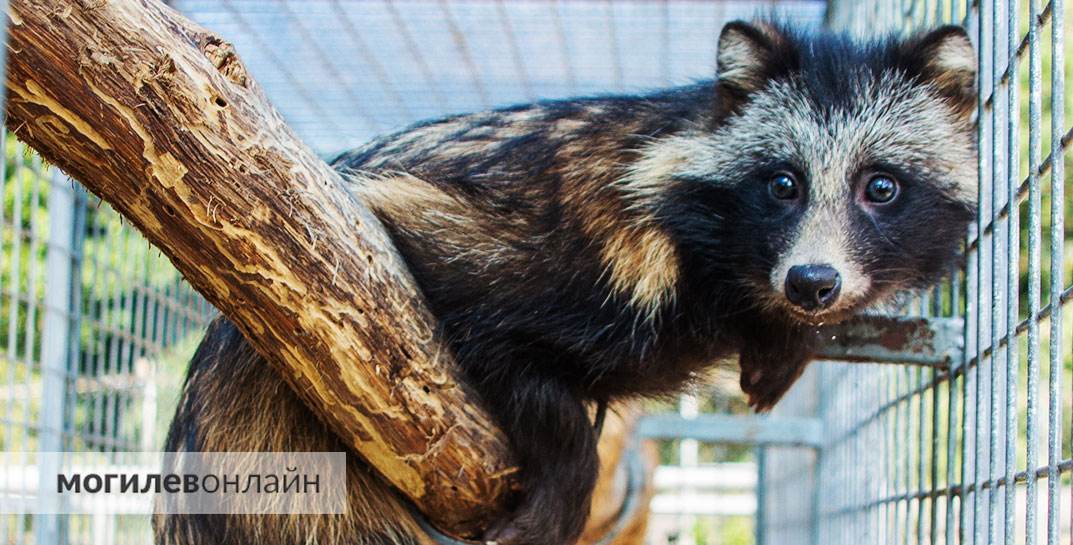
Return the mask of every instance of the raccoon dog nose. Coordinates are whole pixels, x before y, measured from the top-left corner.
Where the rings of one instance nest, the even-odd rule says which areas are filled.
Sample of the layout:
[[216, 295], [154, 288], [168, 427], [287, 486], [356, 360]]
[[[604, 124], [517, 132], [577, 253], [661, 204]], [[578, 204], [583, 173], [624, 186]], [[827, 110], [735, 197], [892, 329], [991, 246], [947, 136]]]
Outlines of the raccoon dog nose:
[[790, 268], [785, 281], [785, 294], [792, 303], [801, 308], [808, 311], [823, 309], [832, 305], [837, 299], [840, 291], [841, 283], [840, 275], [837, 270], [828, 265], [798, 265]]

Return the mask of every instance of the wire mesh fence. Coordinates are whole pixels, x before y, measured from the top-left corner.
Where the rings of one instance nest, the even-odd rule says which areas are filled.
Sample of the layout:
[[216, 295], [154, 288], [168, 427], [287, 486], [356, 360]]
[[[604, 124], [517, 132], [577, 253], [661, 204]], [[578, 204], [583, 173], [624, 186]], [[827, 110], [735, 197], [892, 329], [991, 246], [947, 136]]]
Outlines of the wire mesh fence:
[[772, 12], [805, 26], [820, 23], [826, 5], [820, 0], [723, 0], [712, 2], [689, 0], [509, 0], [268, 0], [172, 0], [168, 5], [232, 41], [255, 77], [287, 120], [308, 145], [326, 156], [353, 148], [380, 134], [429, 118], [537, 100], [616, 92], [634, 92], [714, 76], [717, 34], [726, 21]]
[[[766, 455], [767, 474], [798, 467], [798, 475], [787, 484], [769, 478], [764, 520], [769, 543], [1068, 543], [1070, 539], [1070, 470], [1071, 366], [1067, 234], [1064, 217], [1069, 204], [1064, 193], [1069, 128], [1065, 120], [1070, 104], [1065, 95], [1066, 12], [1062, 1], [998, 0], [991, 2], [896, 1], [830, 2], [827, 24], [865, 36], [884, 29], [904, 31], [945, 22], [965, 24], [978, 49], [980, 95], [976, 117], [979, 145], [980, 214], [966, 244], [965, 271], [920, 307], [937, 320], [963, 317], [963, 356], [946, 368], [903, 368], [868, 365], [824, 364], [813, 371], [818, 376], [818, 416], [826, 426], [815, 463], [802, 466], [799, 458], [778, 453]], [[817, 485], [805, 505], [809, 516], [786, 512], [779, 496], [808, 495], [797, 487], [808, 474]], [[779, 410], [795, 411], [793, 402]]]
[[[26, 453], [22, 464], [0, 467], [0, 488], [6, 496], [33, 497], [36, 489], [47, 484], [26, 477], [39, 469], [34, 452], [95, 451], [105, 453], [158, 450], [181, 384], [182, 371], [212, 309], [183, 282], [171, 265], [117, 214], [13, 139], [0, 133], [0, 147], [5, 155], [0, 174], [0, 344], [3, 354], [0, 367], [0, 445], [5, 452]], [[103, 511], [97, 515], [57, 516], [0, 515], [0, 542], [12, 544], [35, 543], [147, 543], [151, 541], [146, 517], [108, 515]]]

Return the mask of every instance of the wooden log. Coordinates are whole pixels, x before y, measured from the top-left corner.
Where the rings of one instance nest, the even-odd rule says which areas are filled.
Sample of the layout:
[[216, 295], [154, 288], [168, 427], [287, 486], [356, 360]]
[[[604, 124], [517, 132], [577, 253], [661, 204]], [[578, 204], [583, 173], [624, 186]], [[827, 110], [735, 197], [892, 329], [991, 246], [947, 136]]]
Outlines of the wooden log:
[[503, 436], [453, 374], [454, 366], [414, 283], [376, 218], [347, 192], [341, 178], [299, 141], [265, 97], [228, 43], [155, 0], [10, 0], [7, 125], [17, 136], [109, 203], [169, 257], [191, 284], [239, 326], [260, 353], [275, 366], [320, 418], [442, 529], [458, 536], [475, 536], [486, 523], [500, 515], [516, 471]]

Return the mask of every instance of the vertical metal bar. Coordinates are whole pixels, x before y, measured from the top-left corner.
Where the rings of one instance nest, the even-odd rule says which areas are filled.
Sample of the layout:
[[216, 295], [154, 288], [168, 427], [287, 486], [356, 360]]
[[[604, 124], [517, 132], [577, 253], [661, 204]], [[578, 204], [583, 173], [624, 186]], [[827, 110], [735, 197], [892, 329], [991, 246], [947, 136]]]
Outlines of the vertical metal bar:
[[890, 413], [889, 408], [890, 390], [890, 375], [891, 369], [887, 367], [881, 367], [874, 372], [875, 382], [875, 394], [873, 400], [873, 409], [876, 413], [875, 430], [876, 435], [871, 444], [877, 445], [883, 450], [877, 469], [877, 485], [875, 489], [877, 535], [887, 542], [891, 536], [891, 524], [889, 504], [889, 499], [892, 492], [890, 485], [890, 451], [893, 450], [890, 444]]
[[767, 448], [763, 445], [759, 445], [755, 450], [757, 472], [756, 497], [756, 507], [754, 535], [755, 545], [767, 545], [766, 533], [767, 520], [766, 516], [767, 510], [767, 486], [768, 488]]
[[966, 262], [966, 316], [964, 334], [966, 347], [964, 353], [962, 368], [962, 387], [961, 396], [964, 401], [962, 405], [960, 442], [962, 453], [960, 476], [962, 495], [959, 506], [958, 543], [963, 544], [969, 543], [967, 529], [970, 519], [969, 508], [975, 502], [976, 490], [970, 488], [975, 470], [975, 450], [972, 442], [976, 434], [969, 435], [976, 420], [976, 383], [979, 379], [979, 353], [976, 331], [980, 320], [980, 300], [978, 295], [979, 283], [978, 279], [979, 273], [978, 260], [970, 257]]
[[1020, 6], [1018, 0], [1007, 0], [1007, 49], [1006, 122], [1006, 178], [1008, 217], [1006, 224], [1007, 231], [1006, 282], [1006, 323], [1004, 334], [1008, 340], [1006, 345], [1005, 416], [1005, 456], [1004, 539], [1008, 542], [1015, 538], [1016, 494], [1015, 478], [1017, 461], [1016, 449], [1019, 430], [1017, 425], [1018, 407], [1019, 340], [1016, 334], [1019, 316], [1020, 211], [1019, 202], [1019, 141], [1018, 62], [1017, 49], [1019, 45], [1018, 12]]
[[[679, 444], [679, 466], [684, 467], [696, 467], [699, 462], [699, 443], [694, 439], [682, 439]], [[680, 397], [679, 415], [685, 419], [692, 419], [697, 417], [699, 412], [698, 399], [692, 395], [684, 395]], [[679, 519], [679, 528], [685, 528], [685, 535], [679, 537], [679, 542], [685, 545], [693, 545], [694, 541], [693, 534], [693, 528], [696, 522], [695, 517], [690, 514], [682, 514]], [[685, 495], [692, 491], [684, 485], [680, 492]]]
[[[973, 480], [976, 450], [971, 442], [975, 438], [975, 434], [970, 435], [969, 429], [973, 429], [969, 422], [976, 423], [976, 411], [969, 408], [978, 405], [978, 398], [973, 397], [978, 389], [975, 382], [979, 380], [979, 347], [977, 331], [979, 326], [981, 312], [979, 291], [980, 285], [979, 259], [970, 254], [966, 260], [966, 297], [964, 341], [965, 345], [962, 374], [963, 378], [961, 396], [963, 400], [961, 416], [962, 425], [960, 439], [962, 455], [960, 473], [960, 479], [962, 494], [958, 511], [958, 543], [962, 545], [969, 543], [968, 526], [971, 520], [975, 525], [975, 518], [970, 518], [970, 504], [974, 505], [977, 492], [975, 488], [970, 490]], [[972, 22], [972, 0], [965, 0], [965, 16], [966, 26]], [[982, 57], [982, 44], [977, 40], [978, 59]], [[978, 220], [975, 227], [977, 241], [981, 236]], [[978, 218], [982, 211], [984, 203], [978, 205]], [[976, 249], [972, 251], [978, 255], [980, 246]], [[970, 367], [971, 358], [977, 362]]]
[[[132, 321], [129, 327], [130, 338], [124, 358], [122, 374], [139, 385], [137, 389], [126, 388], [122, 390], [123, 411], [121, 417], [125, 420], [133, 420], [136, 413], [140, 417], [144, 411], [133, 412], [133, 405], [141, 400], [143, 395], [151, 393], [152, 389], [148, 384], [143, 384], [140, 380], [147, 377], [149, 372], [139, 371], [139, 363], [146, 353], [147, 340], [145, 336], [144, 322], [147, 305], [147, 269], [149, 245], [137, 232], [131, 229], [135, 240], [135, 249], [130, 280], [127, 284], [132, 304], [132, 308], [128, 315]], [[120, 450], [135, 450], [141, 444], [138, 436], [127, 436], [122, 438]], [[143, 427], [131, 429], [131, 434], [146, 433], [147, 429]]]
[[865, 458], [865, 466], [876, 466], [872, 478], [876, 481], [871, 497], [864, 500], [875, 505], [874, 527], [868, 529], [869, 535], [882, 536], [884, 540], [889, 540], [891, 536], [889, 511], [888, 507], [890, 493], [889, 480], [890, 458], [888, 453], [884, 453], [876, 464], [867, 462], [872, 445], [883, 448], [884, 442], [889, 440], [889, 413], [885, 400], [889, 399], [890, 392], [889, 369], [880, 367], [869, 371], [873, 379], [872, 395], [861, 389], [862, 399], [868, 403], [867, 414], [874, 414], [874, 437], [866, 443]]
[[[944, 533], [945, 543], [953, 545], [957, 537], [957, 512], [955, 505], [960, 506], [965, 497], [964, 484], [958, 481], [958, 466], [957, 462], [959, 455], [964, 456], [963, 451], [958, 448], [960, 444], [958, 440], [960, 391], [959, 380], [963, 383], [966, 379], [967, 356], [968, 350], [963, 350], [961, 360], [953, 362], [947, 386], [946, 451], [945, 481], [947, 488], [944, 523]], [[950, 314], [956, 316], [961, 313], [961, 292], [965, 287], [965, 279], [956, 266], [951, 273], [950, 288]]]
[[[71, 262], [71, 282], [69, 290], [71, 297], [70, 331], [71, 340], [68, 344], [68, 374], [72, 383], [66, 390], [64, 444], [64, 451], [74, 451], [80, 447], [75, 427], [76, 417], [79, 411], [78, 395], [75, 386], [81, 372], [82, 334], [84, 325], [82, 319], [82, 303], [83, 299], [82, 270], [86, 233], [87, 199], [85, 190], [76, 184], [72, 189], [75, 199]], [[79, 526], [76, 522], [78, 518], [66, 517], [60, 528], [61, 534], [59, 543], [78, 543], [77, 531]]]
[[159, 368], [156, 361], [163, 356], [164, 349], [157, 341], [157, 320], [162, 303], [152, 281], [152, 269], [160, 266], [160, 261], [150, 254], [147, 256], [142, 278], [144, 317], [138, 322], [141, 329], [140, 335], [143, 345], [140, 357], [134, 363], [134, 372], [141, 390], [136, 398], [141, 407], [140, 415], [141, 417], [140, 436], [136, 438], [139, 451], [153, 451], [158, 443], [157, 440], [156, 417], [158, 409], [158, 401], [156, 378]]
[[[900, 429], [903, 404], [899, 399], [902, 393], [901, 380], [905, 370], [896, 367], [888, 370], [888, 379], [891, 385], [887, 393], [887, 398], [890, 404], [891, 434], [888, 440], [891, 451], [889, 461], [892, 478], [892, 495], [895, 499], [891, 501], [891, 542], [896, 543], [902, 531], [900, 512], [903, 501], [897, 497], [904, 491], [900, 482], [901, 460], [904, 442]], [[891, 11], [893, 15], [893, 5]]]
[[[809, 545], [821, 545], [821, 501], [827, 500], [823, 477], [829, 474], [826, 463], [829, 450], [831, 446], [827, 435], [821, 439], [820, 446], [815, 451], [815, 461], [812, 467], [812, 490], [809, 519]], [[827, 429], [829, 395], [826, 395], [830, 388], [830, 371], [829, 364], [823, 364], [819, 365], [817, 416]]]
[[1040, 0], [1029, 0], [1028, 34], [1029, 48], [1029, 81], [1028, 182], [1029, 186], [1028, 209], [1029, 220], [1027, 249], [1028, 255], [1028, 298], [1026, 416], [1026, 484], [1025, 545], [1035, 545], [1037, 532], [1038, 480], [1035, 470], [1038, 466], [1039, 425], [1038, 398], [1040, 366], [1039, 361], [1039, 317], [1041, 305], [1041, 198], [1039, 168], [1042, 161], [1041, 136], [1041, 113], [1042, 99], [1040, 35]]
[[[63, 452], [64, 404], [67, 399], [67, 378], [70, 336], [71, 279], [72, 271], [71, 248], [74, 235], [74, 197], [69, 180], [54, 168], [51, 174], [51, 185], [47, 203], [49, 221], [41, 353], [41, 406], [38, 422], [38, 452]], [[53, 495], [41, 495], [41, 513], [34, 516], [34, 543], [45, 544], [58, 543], [62, 517], [52, 514], [58, 511], [58, 498]], [[56, 474], [59, 469], [56, 457], [50, 456], [38, 459], [39, 490], [45, 490], [54, 484], [48, 478]]]
[[[113, 306], [111, 311], [110, 348], [106, 374], [110, 377], [121, 377], [124, 372], [125, 355], [129, 344], [129, 316], [131, 315], [130, 286], [131, 276], [128, 272], [133, 263], [131, 248], [133, 235], [124, 218], [119, 229], [121, 241], [116, 245], [118, 258], [117, 265], [112, 268], [113, 283], [112, 288], [112, 296]], [[122, 430], [120, 421], [125, 394], [122, 390], [104, 385], [107, 390], [107, 399], [105, 416], [107, 425], [104, 429], [104, 439], [107, 446], [105, 452], [111, 453], [121, 449]]]
[[905, 368], [900, 374], [902, 379], [900, 382], [903, 386], [900, 398], [905, 398], [898, 403], [903, 407], [904, 426], [900, 444], [904, 446], [902, 456], [902, 494], [905, 506], [901, 532], [904, 545], [911, 544], [910, 530], [912, 523], [912, 502], [910, 495], [912, 488], [912, 463], [913, 441], [912, 424], [914, 420], [912, 416], [912, 403], [909, 395], [913, 386], [913, 375], [915, 368]]
[[[88, 203], [87, 192], [79, 184], [71, 188], [75, 199], [71, 262], [71, 285], [69, 289], [71, 297], [70, 332], [73, 341], [68, 343], [69, 349], [68, 359], [69, 375], [72, 381], [77, 381], [83, 371], [81, 362], [84, 350], [82, 341], [83, 334], [92, 331], [86, 325], [83, 314], [84, 288], [82, 282], [87, 230], [87, 221]], [[75, 408], [80, 405], [76, 387], [67, 387], [67, 395], [65, 425], [65, 437], [64, 450], [74, 451], [81, 447], [75, 426]]]
[[1058, 545], [1060, 537], [1059, 461], [1062, 455], [1061, 436], [1062, 400], [1060, 390], [1062, 382], [1062, 321], [1061, 294], [1063, 286], [1064, 207], [1059, 203], [1064, 203], [1064, 162], [1061, 158], [1061, 146], [1060, 137], [1063, 133], [1064, 119], [1064, 48], [1063, 0], [1052, 0], [1051, 69], [1051, 172], [1050, 249], [1051, 253], [1049, 293], [1051, 306], [1049, 352], [1049, 392], [1048, 469], [1048, 545]]
[[928, 537], [929, 543], [936, 543], [939, 539], [939, 494], [930, 494], [939, 488], [939, 370], [931, 367], [929, 380], [931, 395], [930, 405], [931, 409], [931, 442], [929, 464], [928, 490], [929, 494], [928, 505], [928, 517], [929, 525]]
[[[917, 424], [918, 428], [917, 439], [917, 456], [916, 460], [917, 470], [917, 483], [912, 492], [922, 492], [926, 490], [926, 460], [928, 440], [926, 426], [926, 395], [922, 388], [927, 376], [923, 368], [914, 368], [916, 379], [913, 384], [913, 389], [918, 391], [917, 395]], [[917, 498], [916, 543], [924, 543], [925, 527], [924, 523], [925, 509], [925, 502], [924, 497]]]
[[1002, 179], [1004, 152], [1000, 143], [1001, 110], [1004, 104], [999, 99], [999, 93], [1002, 87], [1001, 76], [1002, 59], [1000, 53], [1002, 0], [994, 0], [990, 5], [991, 38], [990, 47], [991, 58], [988, 76], [991, 82], [990, 95], [992, 99], [989, 124], [990, 130], [989, 148], [991, 167], [989, 175], [986, 179], [990, 182], [991, 200], [990, 217], [992, 254], [990, 261], [991, 304], [990, 313], [990, 343], [991, 355], [989, 359], [990, 381], [989, 391], [990, 397], [988, 431], [989, 448], [987, 478], [990, 485], [988, 492], [988, 543], [1000, 542], [998, 520], [1000, 492], [998, 484], [998, 466], [1000, 459], [1000, 429], [1002, 401], [1000, 397], [1002, 393], [1000, 373], [1002, 326], [1006, 323], [1002, 318], [1005, 296], [1005, 282], [1000, 281], [1005, 268], [1004, 239], [1001, 235], [1002, 220], [1000, 213], [1003, 202]]
[[[841, 420], [839, 436], [841, 443], [844, 447], [844, 457], [841, 463], [847, 486], [843, 488], [845, 500], [843, 514], [846, 520], [844, 541], [848, 541], [850, 536], [860, 534], [859, 514], [855, 508], [857, 504], [857, 496], [860, 486], [854, 474], [850, 473], [850, 468], [859, 468], [857, 446], [852, 435], [853, 421], [847, 416], [854, 411], [854, 399], [857, 388], [853, 388], [845, 391], [840, 395], [844, 409], [841, 413]], [[858, 385], [858, 368], [848, 368], [845, 377], [845, 384]]]
[[[992, 410], [995, 401], [993, 396], [996, 374], [994, 348], [995, 297], [994, 260], [996, 250], [995, 233], [987, 228], [994, 223], [995, 209], [999, 206], [993, 182], [993, 165], [991, 161], [991, 151], [994, 144], [994, 121], [984, 104], [979, 113], [979, 123], [984, 147], [980, 152], [980, 162], [982, 166], [979, 177], [980, 193], [985, 196], [988, 204], [977, 228], [986, 235], [980, 240], [978, 257], [982, 287], [978, 294], [982, 299], [980, 304], [979, 359], [979, 375], [977, 384], [978, 416], [976, 421], [977, 463], [976, 482], [977, 488], [976, 501], [975, 534], [977, 542], [984, 543], [991, 541], [993, 524], [992, 516], [994, 489], [990, 486], [993, 473], [994, 446], [991, 433], [995, 419]], [[985, 97], [994, 91], [994, 80], [993, 33], [991, 29], [991, 21], [994, 14], [994, 5], [990, 2], [977, 5], [982, 48], [988, 53], [981, 56], [981, 79], [987, 82]]]
[[[36, 155], [32, 157], [27, 179], [30, 186], [30, 198], [28, 210], [28, 219], [30, 226], [27, 262], [27, 273], [26, 290], [24, 294], [26, 305], [26, 318], [23, 329], [23, 353], [22, 358], [25, 374], [21, 390], [26, 396], [21, 420], [25, 427], [25, 446], [28, 452], [36, 449], [38, 445], [35, 441], [34, 405], [31, 401], [34, 389], [35, 369], [39, 363], [35, 357], [38, 339], [39, 278], [40, 263], [38, 258], [41, 244], [41, 224], [37, 211], [40, 207], [41, 191], [43, 180], [39, 159]], [[24, 527], [20, 525], [19, 542], [25, 540]]]
[[[92, 330], [90, 335], [94, 346], [94, 350], [87, 365], [90, 371], [87, 383], [98, 384], [106, 373], [105, 365], [108, 355], [107, 339], [108, 299], [102, 295], [107, 294], [111, 278], [104, 264], [104, 251], [99, 249], [93, 253], [93, 281], [89, 284], [94, 290], [95, 300], [92, 304]], [[86, 448], [99, 448], [104, 443], [101, 439], [104, 420], [105, 393], [102, 389], [94, 387], [88, 401], [85, 435]], [[96, 200], [97, 212], [94, 216], [94, 231], [96, 236], [101, 238], [113, 236], [106, 223], [106, 218], [102, 210], [108, 207], [100, 201]]]
[[858, 462], [858, 454], [855, 442], [850, 435], [854, 422], [849, 416], [854, 410], [854, 395], [857, 391], [858, 379], [857, 368], [844, 366], [843, 390], [841, 396], [843, 409], [840, 413], [840, 446], [842, 450], [842, 457], [839, 463], [843, 468], [845, 486], [842, 488], [844, 497], [844, 514], [845, 520], [843, 542], [849, 543], [853, 535], [859, 535], [860, 530], [854, 507], [856, 506], [856, 492], [860, 489], [856, 477]]
[[[137, 272], [140, 260], [140, 246], [144, 243], [133, 229], [126, 227], [128, 235], [126, 244], [128, 249], [126, 257], [123, 261], [124, 266], [120, 274], [121, 282], [121, 296], [122, 304], [120, 318], [119, 348], [115, 370], [116, 377], [127, 381], [133, 378], [132, 363], [139, 340], [137, 336], [137, 311], [139, 296]], [[132, 395], [130, 388], [114, 388], [115, 405], [113, 441], [115, 451], [128, 450], [129, 440], [126, 423]]]
[[[868, 535], [868, 519], [865, 512], [865, 501], [868, 489], [868, 472], [858, 469], [854, 479], [854, 486], [850, 487], [853, 515], [853, 533], [860, 535]], [[863, 468], [867, 466], [863, 462], [862, 447], [864, 435], [864, 430], [856, 421], [847, 423], [851, 434], [847, 439], [852, 445], [853, 457], [850, 462], [850, 467], [857, 468]], [[862, 410], [861, 395], [864, 390], [865, 381], [864, 366], [857, 366], [853, 371], [853, 384], [857, 386], [851, 391], [849, 398], [850, 410], [847, 414], [867, 414]]]
[[[871, 464], [866, 464], [867, 477], [869, 485], [865, 499], [869, 512], [868, 531], [870, 535], [882, 536], [884, 531], [884, 522], [883, 518], [885, 497], [883, 487], [884, 477], [883, 473], [884, 453], [878, 452]], [[883, 369], [879, 368], [869, 372], [870, 382], [866, 388], [862, 388], [862, 396], [869, 401], [866, 414], [876, 415], [869, 419], [868, 432], [866, 443], [874, 448], [881, 448], [883, 436], [882, 416], [878, 409], [882, 402], [882, 383]]]
[[[120, 227], [120, 239], [115, 246], [117, 253], [116, 265], [110, 267], [110, 308], [107, 333], [110, 333], [108, 352], [104, 372], [106, 379], [121, 374], [121, 355], [124, 341], [122, 333], [126, 307], [127, 280], [123, 272], [129, 264], [129, 231], [124, 227]], [[99, 386], [105, 393], [105, 399], [101, 431], [101, 439], [104, 452], [114, 452], [117, 448], [116, 438], [118, 434], [117, 418], [119, 400], [117, 391], [108, 386], [106, 381]]]
[[[956, 491], [956, 463], [958, 452], [958, 444], [956, 432], [958, 424], [958, 385], [956, 376], [952, 372], [947, 383], [947, 413], [945, 434], [946, 438], [946, 457], [945, 482], [947, 489], [944, 517], [944, 531], [945, 543], [954, 545], [956, 534], [956, 522], [955, 499], [959, 505], [964, 500], [964, 486], [962, 482], [960, 492]], [[964, 382], [964, 373], [960, 378]], [[955, 304], [954, 308], [956, 313], [957, 306]], [[962, 372], [965, 366], [961, 366]]]
[[888, 498], [885, 508], [885, 515], [887, 527], [885, 541], [891, 542], [896, 538], [897, 526], [897, 500], [891, 500], [898, 492], [896, 480], [897, 462], [897, 449], [894, 445], [899, 445], [895, 416], [898, 414], [896, 408], [892, 404], [897, 395], [896, 382], [899, 369], [892, 367], [883, 369], [883, 388], [879, 399], [885, 408], [883, 420], [885, 426], [883, 444], [885, 479], [887, 483], [883, 497]]
[[[978, 235], [977, 254], [978, 287], [977, 295], [980, 299], [979, 316], [976, 324], [977, 347], [976, 416], [974, 430], [974, 441], [976, 448], [974, 480], [976, 487], [974, 495], [973, 543], [985, 543], [984, 527], [982, 523], [985, 492], [980, 486], [986, 479], [980, 471], [986, 468], [985, 461], [988, 453], [985, 443], [980, 436], [984, 428], [981, 424], [984, 420], [982, 413], [990, 404], [982, 401], [989, 398], [985, 390], [986, 379], [984, 374], [985, 348], [989, 344], [984, 336], [989, 327], [991, 316], [985, 313], [985, 305], [992, 293], [986, 279], [990, 267], [984, 218], [990, 215], [986, 206], [994, 207], [995, 203], [991, 199], [988, 191], [989, 185], [986, 180], [989, 165], [985, 146], [988, 141], [985, 101], [985, 89], [982, 84], [978, 107], [978, 141], [981, 145], [979, 157], [978, 193], [981, 201], [977, 221], [977, 231]], [[985, 20], [985, 10], [981, 7], [977, 9], [978, 41], [981, 52], [986, 51], [987, 35]], [[986, 55], [980, 54], [980, 84], [986, 80], [990, 83], [985, 67]]]

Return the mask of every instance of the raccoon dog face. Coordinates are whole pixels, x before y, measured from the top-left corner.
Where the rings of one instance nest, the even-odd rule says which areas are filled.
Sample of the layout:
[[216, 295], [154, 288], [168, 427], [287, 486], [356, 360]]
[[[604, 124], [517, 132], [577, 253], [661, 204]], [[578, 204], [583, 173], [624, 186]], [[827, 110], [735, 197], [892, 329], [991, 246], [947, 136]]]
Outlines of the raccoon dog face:
[[976, 205], [977, 163], [971, 113], [975, 104], [975, 54], [965, 32], [957, 27], [946, 27], [905, 40], [889, 39], [869, 44], [854, 43], [848, 37], [827, 34], [808, 36], [770, 24], [730, 23], [720, 38], [717, 126], [710, 134], [677, 143], [683, 158], [677, 175], [712, 221], [694, 220], [691, 237], [698, 238], [698, 225], [720, 240], [700, 263], [734, 262], [734, 269], [720, 274], [731, 277], [753, 305], [806, 324], [837, 321], [904, 288], [922, 287], [938, 279], [956, 257]]

